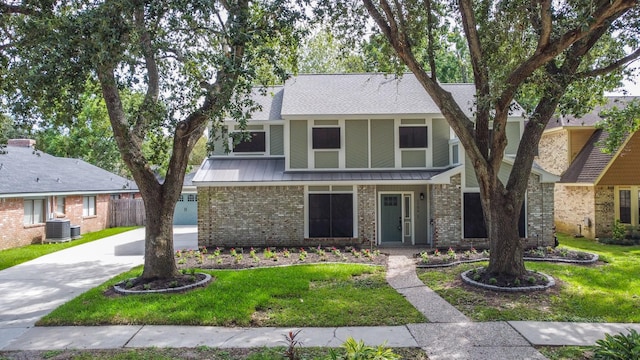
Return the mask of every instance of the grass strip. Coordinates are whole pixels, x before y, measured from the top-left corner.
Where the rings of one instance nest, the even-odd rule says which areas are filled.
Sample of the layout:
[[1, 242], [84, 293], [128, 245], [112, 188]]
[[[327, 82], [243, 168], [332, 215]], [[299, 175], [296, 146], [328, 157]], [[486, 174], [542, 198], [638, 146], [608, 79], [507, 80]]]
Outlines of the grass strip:
[[555, 288], [542, 292], [514, 294], [490, 292], [463, 286], [459, 280], [460, 273], [468, 269], [484, 265], [482, 263], [465, 265], [447, 269], [419, 271], [419, 276], [422, 281], [465, 314], [476, 321], [495, 321], [518, 320], [549, 321], [606, 322], [640, 322], [640, 260], [640, 246], [622, 246], [601, 244], [589, 239], [577, 239], [559, 233], [560, 244], [572, 249], [598, 253], [603, 263], [585, 266], [581, 265], [527, 262], [526, 267], [530, 270], [536, 270], [553, 276], [558, 282]]
[[135, 268], [83, 294], [58, 308], [37, 323], [43, 326], [129, 324], [236, 326], [289, 326], [312, 327], [398, 325], [426, 321], [422, 315], [398, 293], [386, 283], [384, 267], [356, 264], [317, 264], [298, 266], [231, 271], [227, 270], [206, 271], [216, 279], [206, 287], [179, 294], [150, 294], [131, 296], [105, 296], [105, 291], [114, 284], [125, 279], [137, 276], [141, 273], [141, 267]]
[[60, 243], [38, 244], [28, 245], [20, 247], [3, 250], [0, 251], [0, 270], [2, 270], [23, 263], [48, 254], [79, 245], [128, 231], [138, 228], [136, 227], [119, 227], [115, 228], [110, 228], [94, 232], [83, 234], [81, 238], [76, 240]]

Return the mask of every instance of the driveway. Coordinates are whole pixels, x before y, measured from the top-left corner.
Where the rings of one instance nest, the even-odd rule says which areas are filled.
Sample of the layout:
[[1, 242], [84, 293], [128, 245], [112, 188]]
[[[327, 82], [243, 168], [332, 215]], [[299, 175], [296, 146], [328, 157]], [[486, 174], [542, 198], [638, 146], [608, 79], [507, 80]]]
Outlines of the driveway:
[[[134, 230], [50, 254], [16, 266], [0, 271], [0, 334], [0, 350], [29, 329], [34, 326], [36, 321], [60, 305], [116, 275], [143, 263], [144, 236], [145, 232], [143, 228]], [[176, 249], [197, 248], [197, 226], [175, 226], [174, 231], [174, 245]]]

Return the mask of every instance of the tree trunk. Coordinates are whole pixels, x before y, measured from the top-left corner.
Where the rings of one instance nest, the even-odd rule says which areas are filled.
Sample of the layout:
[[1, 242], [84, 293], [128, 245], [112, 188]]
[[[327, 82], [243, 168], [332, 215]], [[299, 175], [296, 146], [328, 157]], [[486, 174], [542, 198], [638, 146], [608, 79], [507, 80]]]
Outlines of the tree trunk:
[[502, 276], [515, 277], [523, 275], [526, 271], [523, 258], [523, 244], [520, 239], [518, 227], [521, 205], [515, 207], [511, 200], [500, 192], [494, 190], [490, 195], [491, 199], [488, 207], [483, 203], [484, 213], [490, 215], [485, 217], [486, 226], [490, 244], [490, 254], [489, 265], [487, 269], [488, 273]]
[[175, 202], [163, 201], [163, 197], [159, 194], [152, 197], [144, 197], [146, 218], [145, 235], [145, 248], [144, 269], [141, 278], [148, 281], [158, 279], [169, 279], [173, 278], [179, 274], [176, 264], [174, 255], [173, 236], [173, 213], [175, 206]]

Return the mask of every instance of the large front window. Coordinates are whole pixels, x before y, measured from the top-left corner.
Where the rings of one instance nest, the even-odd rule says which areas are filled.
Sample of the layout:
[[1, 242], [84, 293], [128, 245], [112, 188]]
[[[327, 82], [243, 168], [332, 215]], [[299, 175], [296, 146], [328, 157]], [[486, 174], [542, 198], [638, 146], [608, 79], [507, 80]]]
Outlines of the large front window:
[[309, 194], [309, 238], [353, 237], [353, 194]]
[[631, 190], [619, 190], [619, 208], [620, 222], [624, 224], [631, 224]]

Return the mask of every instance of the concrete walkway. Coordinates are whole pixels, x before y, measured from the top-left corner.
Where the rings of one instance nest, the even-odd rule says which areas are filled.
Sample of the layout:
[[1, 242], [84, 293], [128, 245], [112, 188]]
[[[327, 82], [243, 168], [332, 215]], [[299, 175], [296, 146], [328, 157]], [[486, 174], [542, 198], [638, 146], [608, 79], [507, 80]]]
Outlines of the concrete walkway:
[[[144, 230], [140, 229], [54, 253], [0, 272], [0, 351], [24, 350], [87, 349], [157, 347], [186, 347], [207, 346], [220, 348], [278, 346], [284, 345], [284, 334], [301, 328], [235, 328], [192, 326], [111, 326], [89, 327], [33, 327], [36, 321], [59, 305], [142, 262]], [[640, 332], [640, 324], [614, 324], [531, 322], [526, 321], [474, 323], [423, 284], [416, 276], [414, 263], [406, 256], [398, 254], [389, 257], [388, 282], [429, 319], [430, 323], [395, 326], [326, 328], [302, 328], [299, 337], [304, 346], [323, 346], [338, 347], [349, 335], [370, 345], [386, 344], [393, 347], [422, 347], [431, 359], [545, 359], [532, 345], [592, 345], [606, 333], [617, 333], [633, 328]], [[180, 249], [197, 247], [194, 227], [176, 227], [175, 248]]]

